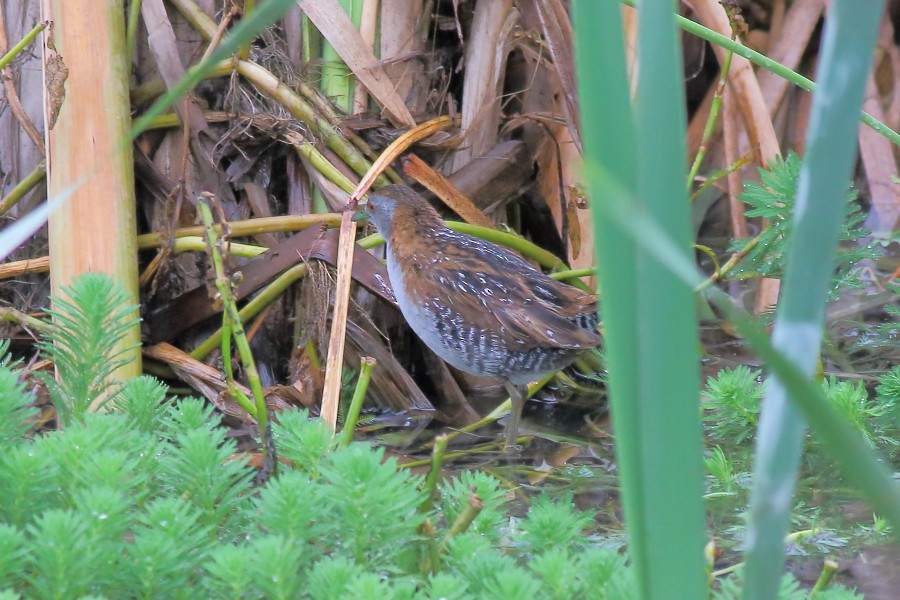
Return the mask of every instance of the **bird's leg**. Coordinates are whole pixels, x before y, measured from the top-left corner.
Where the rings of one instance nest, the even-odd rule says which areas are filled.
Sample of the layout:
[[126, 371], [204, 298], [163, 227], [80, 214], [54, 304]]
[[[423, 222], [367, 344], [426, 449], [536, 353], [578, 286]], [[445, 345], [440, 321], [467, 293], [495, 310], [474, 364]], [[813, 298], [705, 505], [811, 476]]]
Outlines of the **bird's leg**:
[[523, 388], [515, 385], [507, 381], [504, 385], [510, 396], [511, 404], [511, 408], [506, 427], [505, 451], [510, 452], [517, 448], [516, 442], [518, 435], [518, 431], [521, 414], [527, 397], [527, 387]]

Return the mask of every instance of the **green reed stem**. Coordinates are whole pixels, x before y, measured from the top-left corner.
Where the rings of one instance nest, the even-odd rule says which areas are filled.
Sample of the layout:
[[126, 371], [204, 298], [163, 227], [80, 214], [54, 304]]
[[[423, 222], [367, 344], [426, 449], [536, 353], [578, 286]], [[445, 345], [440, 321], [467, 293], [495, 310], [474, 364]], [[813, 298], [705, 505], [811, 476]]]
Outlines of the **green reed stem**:
[[[198, 207], [206, 229], [210, 252], [216, 276], [215, 284], [224, 307], [222, 347], [223, 357], [230, 357], [230, 344], [233, 339], [240, 355], [251, 391], [253, 395], [255, 416], [262, 441], [262, 453], [267, 456], [269, 445], [266, 439], [268, 428], [268, 411], [261, 383], [231, 287], [232, 282], [226, 273], [219, 245], [220, 241], [215, 229], [212, 214], [206, 199], [200, 197], [198, 201]], [[226, 374], [233, 381], [230, 365], [231, 360], [226, 360]], [[224, 335], [229, 329], [231, 335]], [[236, 401], [243, 394], [237, 394]]]
[[372, 357], [363, 357], [361, 360], [359, 375], [352, 400], [344, 421], [342, 436], [339, 446], [345, 446], [349, 445], [353, 438], [354, 431], [357, 425], [364, 399], [366, 395], [373, 369], [378, 362]]

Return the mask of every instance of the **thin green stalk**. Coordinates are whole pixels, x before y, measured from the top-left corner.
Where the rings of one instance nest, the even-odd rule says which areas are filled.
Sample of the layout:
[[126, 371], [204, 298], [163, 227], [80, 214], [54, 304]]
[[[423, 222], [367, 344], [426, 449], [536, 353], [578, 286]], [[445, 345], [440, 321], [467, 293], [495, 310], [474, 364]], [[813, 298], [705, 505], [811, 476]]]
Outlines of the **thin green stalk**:
[[[245, 237], [263, 233], [296, 232], [321, 224], [330, 227], [337, 227], [340, 222], [340, 214], [332, 213], [317, 215], [286, 215], [275, 217], [267, 217], [229, 222], [228, 228], [233, 238]], [[139, 235], [137, 239], [138, 249], [158, 248], [166, 242], [160, 232]], [[204, 234], [203, 228], [199, 226], [178, 228], [171, 234], [175, 239], [193, 236], [199, 236]], [[222, 231], [222, 227], [216, 224], [215, 228], [218, 233]]]
[[36, 318], [10, 307], [0, 307], [0, 322], [14, 323], [19, 325], [20, 327], [42, 333], [46, 333], [50, 331], [50, 324], [46, 321]]
[[[268, 411], [261, 383], [231, 287], [232, 281], [225, 270], [222, 256], [219, 250], [219, 239], [214, 227], [213, 217], [206, 199], [200, 198], [197, 203], [207, 234], [211, 256], [216, 276], [215, 284], [224, 308], [224, 319], [223, 330], [231, 329], [230, 337], [223, 337], [222, 349], [224, 357], [230, 357], [230, 344], [232, 338], [238, 349], [255, 404], [255, 416], [262, 441], [263, 456], [268, 457], [269, 444], [267, 439], [268, 425]], [[230, 371], [230, 359], [226, 368], [226, 373]]]
[[223, 367], [226, 377], [226, 387], [229, 394], [244, 410], [254, 418], [257, 418], [257, 410], [256, 406], [238, 387], [233, 372], [232, 363], [231, 342], [233, 331], [230, 319], [226, 311], [223, 315], [223, 342], [221, 346]]
[[[811, 383], [815, 372], [823, 336], [825, 309], [844, 212], [845, 189], [851, 177], [856, 156], [859, 107], [862, 103], [884, 1], [878, 0], [862, 3], [846, 0], [832, 0], [827, 16], [819, 65], [819, 89], [814, 96], [806, 152], [797, 187], [795, 224], [787, 255], [787, 263], [772, 341], [773, 346]], [[754, 482], [750, 500], [746, 555], [745, 600], [760, 600], [776, 597], [784, 560], [783, 539], [789, 525], [797, 473], [806, 432], [806, 420], [801, 409], [789, 399], [789, 388], [781, 372], [767, 380], [767, 389], [760, 415], [756, 446]]]
[[[687, 184], [688, 193], [692, 189], [699, 170], [706, 156], [709, 146], [709, 141], [713, 134], [720, 111], [723, 99], [725, 87], [733, 53], [728, 51], [723, 65], [721, 69], [718, 84], [711, 105], [710, 110], [701, 139], [697, 154], [688, 175]], [[693, 200], [693, 196], [689, 199]]]
[[596, 275], [596, 269], [592, 267], [585, 267], [587, 268], [572, 269], [554, 272], [549, 275], [552, 278], [561, 281], [566, 281], [571, 279], [575, 279], [583, 277], [590, 277]]
[[136, 42], [136, 35], [140, 19], [141, 9], [141, 4], [142, 0], [133, 0], [129, 3], [128, 18], [126, 29], [126, 67], [130, 73], [134, 50]]
[[431, 509], [437, 484], [441, 477], [441, 471], [449, 441], [449, 439], [446, 434], [442, 434], [435, 437], [431, 460], [431, 465], [422, 490], [426, 493], [426, 498], [423, 502], [420, 508], [420, 512], [427, 512]]
[[[255, 0], [244, 0], [243, 5], [243, 13], [242, 17], [245, 18], [252, 14], [255, 8], [256, 4]], [[250, 43], [248, 42], [241, 47], [238, 52], [239, 57], [245, 60], [249, 59], [250, 51]]]
[[[495, 452], [497, 448], [497, 443], [493, 443], [480, 446], [475, 446], [469, 449], [461, 451], [446, 453], [442, 456], [444, 461], [451, 461], [460, 458], [469, 457], [479, 452]], [[418, 460], [405, 462], [398, 465], [398, 469], [408, 469], [428, 466], [434, 463], [432, 458], [428, 458]]]
[[[810, 92], [815, 92], [817, 84], [774, 60], [747, 47], [742, 44], [677, 14], [676, 21], [679, 27], [685, 31], [705, 40], [722, 47], [779, 76], [800, 88]], [[900, 134], [864, 111], [860, 111], [861, 121], [875, 131], [896, 145], [900, 146]], [[636, 0], [618, 0], [622, 3], [632, 7], [636, 7]]]
[[721, 179], [751, 163], [753, 159], [752, 154], [748, 152], [733, 163], [724, 168], [719, 170], [708, 176], [702, 184], [692, 194], [690, 199], [691, 203], [707, 189]]
[[315, 41], [318, 41], [318, 32], [304, 13], [301, 18], [301, 25], [302, 31], [301, 35], [302, 45], [302, 60], [305, 65], [309, 65], [318, 54], [315, 48]]
[[0, 218], [4, 215], [32, 189], [40, 183], [46, 180], [46, 161], [40, 161], [29, 174], [12, 188], [6, 196], [0, 202]]
[[338, 446], [348, 446], [352, 440], [354, 432], [358, 421], [364, 399], [366, 395], [373, 368], [378, 363], [374, 358], [368, 357], [361, 358], [360, 371], [352, 400], [347, 414], [344, 421], [343, 432], [343, 436]]
[[[307, 266], [303, 264], [298, 264], [285, 271], [245, 305], [237, 314], [242, 324], [255, 316], [269, 304], [278, 298], [283, 291], [292, 284], [305, 276], [307, 272]], [[190, 353], [191, 357], [197, 360], [202, 360], [211, 352], [219, 346], [223, 337], [223, 332], [220, 328], [199, 345]]]
[[[178, 254], [191, 251], [205, 251], [207, 248], [207, 243], [205, 239], [198, 237], [185, 237], [175, 239], [172, 251], [174, 254]], [[268, 251], [267, 247], [231, 242], [229, 245], [229, 255], [244, 258], [253, 258]]]
[[11, 61], [27, 47], [31, 44], [38, 34], [42, 32], [48, 25], [50, 21], [43, 21], [34, 27], [17, 43], [5, 54], [0, 59], [0, 70], [8, 66]]
[[807, 600], [811, 600], [820, 592], [826, 589], [834, 575], [837, 571], [839, 567], [838, 563], [833, 560], [825, 560], [820, 574], [816, 582], [807, 597]]
[[750, 240], [739, 252], [733, 253], [729, 260], [720, 267], [718, 267], [714, 273], [694, 288], [694, 292], [700, 292], [719, 281], [732, 270], [736, 267], [739, 262], [754, 248], [758, 245], [762, 235], [766, 230], [765, 228], [762, 232]]
[[441, 547], [446, 548], [450, 541], [455, 537], [465, 532], [474, 520], [483, 509], [483, 501], [473, 492], [469, 495], [469, 500], [454, 522], [450, 526], [442, 542]]

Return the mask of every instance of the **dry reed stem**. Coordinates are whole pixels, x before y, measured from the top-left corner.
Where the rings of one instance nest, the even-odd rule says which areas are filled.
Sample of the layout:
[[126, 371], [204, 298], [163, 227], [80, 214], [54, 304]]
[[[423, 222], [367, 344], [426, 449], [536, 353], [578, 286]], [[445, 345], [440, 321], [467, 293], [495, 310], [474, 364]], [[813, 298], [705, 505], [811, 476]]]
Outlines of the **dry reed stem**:
[[461, 108], [462, 120], [461, 129], [466, 140], [465, 147], [458, 149], [453, 157], [451, 172], [462, 167], [475, 157], [486, 152], [495, 145], [497, 138], [497, 125], [500, 115], [499, 94], [509, 48], [507, 42], [509, 35], [518, 19], [518, 12], [513, 6], [513, 0], [494, 0], [476, 3], [472, 26], [466, 48], [462, 104]]
[[[873, 233], [889, 237], [900, 220], [900, 184], [897, 179], [898, 166], [892, 143], [869, 128], [863, 127], [858, 130], [858, 137], [860, 148], [860, 159], [863, 165], [865, 178], [868, 184], [871, 206], [865, 225]], [[874, 77], [870, 74], [867, 82], [863, 109], [884, 123], [886, 116]], [[878, 65], [885, 53], [882, 49], [893, 45], [893, 28], [889, 20], [884, 20], [879, 35], [880, 41], [874, 62], [873, 73], [877, 71]], [[893, 73], [894, 79], [900, 79], [897, 73]]]
[[584, 153], [580, 133], [580, 117], [575, 76], [572, 24], [565, 6], [561, 0], [535, 0], [534, 4], [541, 24], [542, 31], [547, 43], [560, 84], [559, 92], [563, 100], [562, 105], [571, 138], [579, 153]]
[[[360, 20], [360, 28], [359, 35], [365, 45], [369, 48], [373, 48], [376, 40], [377, 34], [378, 10], [379, 0], [364, 0]], [[362, 114], [368, 111], [368, 93], [366, 88], [362, 81], [357, 77], [355, 83], [352, 114]], [[396, 94], [396, 88], [393, 88], [393, 81], [391, 81], [394, 93]], [[398, 94], [397, 98], [404, 98]]]
[[[776, 31], [767, 54], [770, 58], [795, 71], [825, 8], [825, 0], [808, 0], [803, 2], [794, 2], [790, 9], [785, 15], [780, 36]], [[765, 69], [760, 69], [757, 75], [760, 89], [765, 103], [770, 113], [774, 115], [791, 83], [785, 79]]]
[[334, 306], [326, 367], [321, 413], [322, 419], [331, 426], [332, 431], [336, 431], [337, 419], [341, 388], [342, 369], [346, 336], [347, 317], [352, 279], [352, 269], [357, 223], [352, 220], [353, 211], [346, 211], [342, 216], [338, 246], [336, 285]]
[[[722, 128], [724, 140], [725, 164], [730, 165], [737, 161], [739, 157], [739, 136], [740, 128], [738, 111], [732, 97], [735, 92], [727, 87], [724, 92]], [[742, 183], [740, 171], [732, 171], [727, 175], [731, 228], [732, 235], [736, 240], [749, 237], [743, 204], [737, 199], [742, 190]]]

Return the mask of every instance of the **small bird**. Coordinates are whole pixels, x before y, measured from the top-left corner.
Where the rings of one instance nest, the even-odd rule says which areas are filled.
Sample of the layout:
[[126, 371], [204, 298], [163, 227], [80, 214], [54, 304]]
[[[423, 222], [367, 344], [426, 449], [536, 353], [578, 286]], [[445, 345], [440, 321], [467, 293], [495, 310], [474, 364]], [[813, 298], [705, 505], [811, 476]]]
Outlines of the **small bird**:
[[449, 364], [469, 374], [501, 379], [510, 395], [512, 407], [506, 430], [506, 447], [514, 447], [528, 383], [569, 365], [584, 351], [598, 346], [602, 340], [597, 332], [597, 301], [595, 296], [554, 280], [511, 251], [475, 237], [453, 231], [445, 225], [437, 211], [419, 194], [402, 185], [390, 185], [369, 195], [365, 213], [386, 241], [387, 271], [401, 312], [412, 329], [429, 348]]

